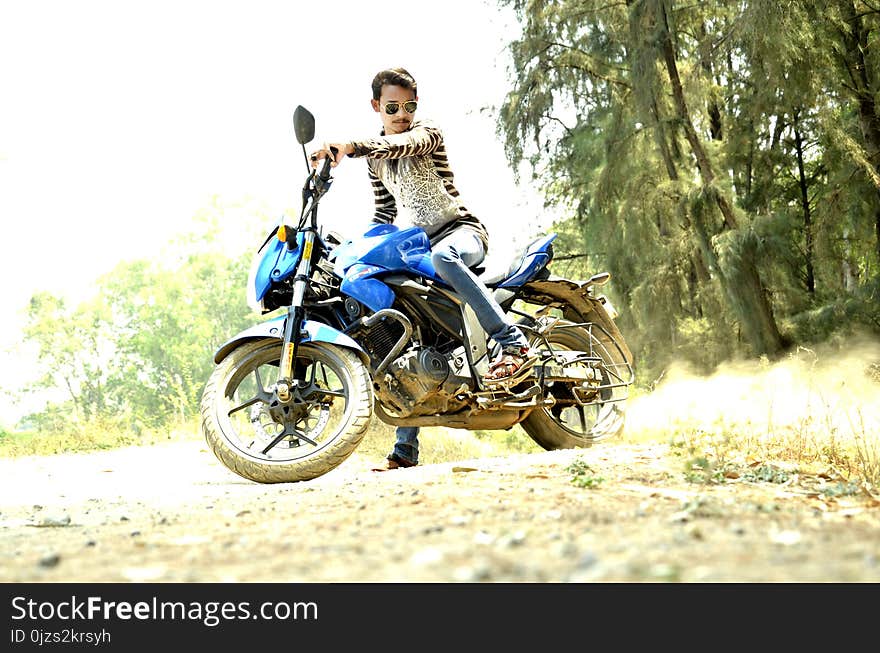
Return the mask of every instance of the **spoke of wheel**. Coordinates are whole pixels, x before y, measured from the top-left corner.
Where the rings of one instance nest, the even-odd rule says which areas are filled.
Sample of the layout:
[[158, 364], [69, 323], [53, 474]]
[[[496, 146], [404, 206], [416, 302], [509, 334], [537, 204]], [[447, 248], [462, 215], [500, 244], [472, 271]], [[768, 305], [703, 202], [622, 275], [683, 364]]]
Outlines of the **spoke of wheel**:
[[228, 411], [228, 416], [230, 416], [234, 413], [238, 411], [248, 407], [256, 403], [265, 401], [264, 398], [258, 395], [237, 406]]
[[583, 407], [577, 407], [576, 409], [580, 418], [581, 428], [581, 432], [586, 435], [587, 432], [586, 421], [584, 409]]
[[318, 446], [316, 442], [308, 438], [302, 433], [294, 429], [294, 433], [288, 433], [286, 428], [268, 444], [261, 452], [263, 455], [267, 455], [269, 451], [273, 448], [282, 440], [286, 437], [293, 435], [301, 439], [314, 446]]
[[267, 404], [270, 398], [263, 386], [259, 372], [259, 367], [254, 368], [254, 374], [257, 388], [255, 396], [241, 404], [229, 410], [227, 414], [229, 416], [238, 411], [248, 407], [261, 401]]
[[298, 438], [303, 440], [309, 444], [316, 447], [319, 446], [317, 442], [307, 437], [306, 437], [304, 433], [295, 430], [295, 433]]
[[320, 388], [311, 392], [319, 392], [324, 395], [338, 397], [345, 397], [344, 391], [340, 389], [341, 390], [333, 390]]
[[256, 380], [257, 390], [258, 395], [262, 395], [265, 394], [265, 390], [263, 386], [259, 372], [259, 366], [254, 369], [254, 375]]

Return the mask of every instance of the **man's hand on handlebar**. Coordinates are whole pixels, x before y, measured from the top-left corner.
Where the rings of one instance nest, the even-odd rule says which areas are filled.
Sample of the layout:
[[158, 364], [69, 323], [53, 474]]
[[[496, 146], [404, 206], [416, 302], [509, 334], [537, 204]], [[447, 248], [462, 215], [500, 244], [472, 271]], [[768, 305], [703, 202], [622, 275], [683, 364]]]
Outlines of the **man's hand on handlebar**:
[[331, 167], [336, 167], [345, 156], [353, 153], [353, 148], [350, 143], [325, 143], [318, 149], [312, 152], [310, 156], [310, 163], [312, 168], [317, 168], [319, 161], [325, 158], [330, 158], [331, 162]]

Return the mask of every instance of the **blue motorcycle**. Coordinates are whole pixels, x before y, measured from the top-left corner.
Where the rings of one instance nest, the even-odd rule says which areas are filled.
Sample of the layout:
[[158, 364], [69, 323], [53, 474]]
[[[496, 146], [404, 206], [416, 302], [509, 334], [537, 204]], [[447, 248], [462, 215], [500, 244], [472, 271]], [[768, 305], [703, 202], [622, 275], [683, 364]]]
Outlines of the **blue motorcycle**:
[[[494, 274], [481, 267], [473, 269], [530, 339], [533, 354], [528, 364], [512, 378], [488, 384], [482, 379], [498, 349], [481, 327], [473, 310], [436, 274], [431, 263], [429, 239], [422, 228], [375, 224], [354, 240], [323, 232], [317, 220], [319, 203], [332, 185], [328, 158], [320, 170], [311, 170], [306, 156], [308, 175], [304, 187], [302, 212], [295, 228], [282, 222], [270, 231], [252, 267], [248, 284], [249, 303], [264, 314], [277, 315], [234, 336], [215, 351], [215, 367], [201, 399], [202, 431], [213, 452], [226, 467], [243, 477], [261, 483], [307, 481], [327, 473], [349, 458], [364, 437], [374, 416], [393, 426], [437, 426], [473, 430], [509, 429], [518, 423], [545, 450], [584, 447], [622, 433], [628, 389], [634, 380], [632, 355], [614, 321], [616, 313], [606, 297], [593, 292], [611, 278], [606, 272], [581, 283], [557, 277], [550, 273], [555, 233], [536, 239], [515, 257], [503, 272]], [[300, 105], [294, 113], [294, 132], [303, 149], [315, 136], [314, 116]]]

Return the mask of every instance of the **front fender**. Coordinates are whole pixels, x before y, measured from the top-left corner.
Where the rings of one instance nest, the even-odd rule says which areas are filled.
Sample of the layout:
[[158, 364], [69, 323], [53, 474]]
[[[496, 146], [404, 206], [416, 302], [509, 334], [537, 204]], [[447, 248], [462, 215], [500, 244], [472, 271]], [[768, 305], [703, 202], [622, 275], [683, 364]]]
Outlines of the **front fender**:
[[[230, 352], [245, 342], [257, 339], [274, 338], [281, 340], [284, 334], [286, 315], [282, 315], [264, 322], [253, 326], [237, 334], [222, 345], [216, 352], [214, 356], [215, 365], [223, 361]], [[302, 330], [303, 334], [300, 342], [325, 342], [353, 350], [365, 364], [369, 365], [369, 357], [357, 343], [350, 337], [334, 328], [320, 322], [305, 319]]]

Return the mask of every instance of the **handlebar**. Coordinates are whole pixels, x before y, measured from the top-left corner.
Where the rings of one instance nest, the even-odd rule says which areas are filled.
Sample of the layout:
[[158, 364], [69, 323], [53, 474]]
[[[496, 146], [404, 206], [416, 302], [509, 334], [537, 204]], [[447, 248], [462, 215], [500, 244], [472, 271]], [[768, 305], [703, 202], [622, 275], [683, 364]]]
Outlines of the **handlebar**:
[[[323, 166], [318, 176], [322, 182], [326, 182], [330, 177], [330, 171], [331, 157], [325, 157]], [[339, 152], [338, 148], [332, 147], [330, 149], [333, 156], [332, 161], [335, 161], [337, 156]]]
[[332, 180], [330, 173], [331, 164], [335, 159], [339, 152], [338, 148], [332, 147], [330, 149], [333, 158], [325, 157], [324, 162], [319, 171], [312, 172], [307, 179], [302, 191], [303, 199], [303, 208], [299, 223], [298, 229], [301, 229], [305, 224], [307, 219], [311, 217], [312, 226], [316, 227], [316, 219], [317, 205], [320, 199], [328, 189]]

